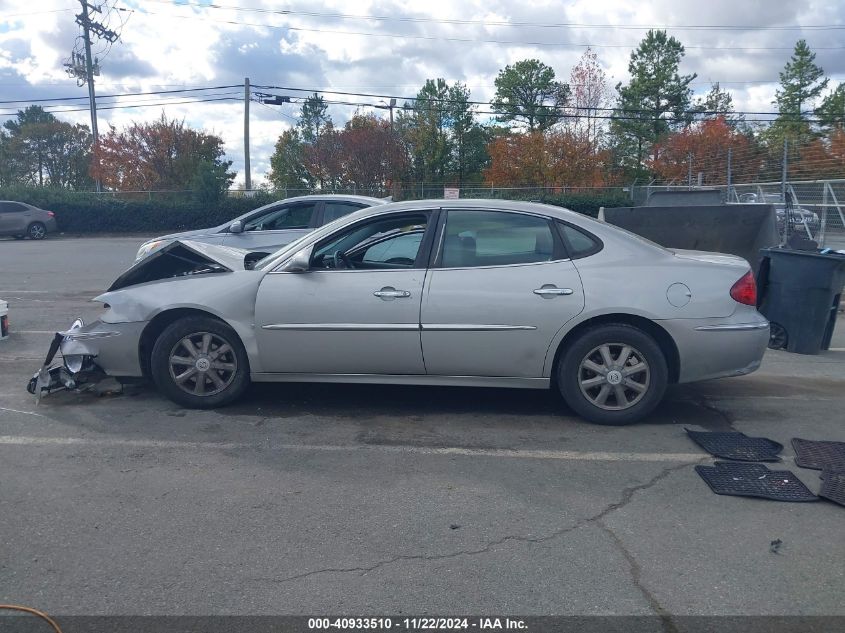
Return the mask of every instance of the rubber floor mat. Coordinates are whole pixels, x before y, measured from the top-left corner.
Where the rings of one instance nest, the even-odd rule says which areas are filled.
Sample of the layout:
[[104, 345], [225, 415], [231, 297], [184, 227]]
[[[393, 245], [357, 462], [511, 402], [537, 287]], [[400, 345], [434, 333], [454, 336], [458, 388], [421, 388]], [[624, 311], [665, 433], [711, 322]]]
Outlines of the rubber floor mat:
[[825, 441], [815, 441], [796, 438], [792, 438], [792, 445], [796, 455], [795, 462], [797, 466], [804, 468], [836, 472], [845, 470], [845, 442]]
[[821, 476], [822, 478], [822, 484], [819, 496], [823, 497], [838, 504], [845, 506], [845, 471], [836, 472], [824, 471]]
[[739, 432], [701, 432], [685, 429], [690, 438], [705, 450], [713, 455], [725, 459], [758, 462], [773, 462], [780, 461], [778, 455], [783, 449], [783, 445], [767, 438], [749, 437]]
[[815, 501], [819, 499], [790, 471], [773, 471], [760, 464], [745, 464], [729, 462], [716, 462], [714, 466], [696, 466], [695, 470], [716, 494], [725, 495], [758, 497], [778, 501], [803, 502]]

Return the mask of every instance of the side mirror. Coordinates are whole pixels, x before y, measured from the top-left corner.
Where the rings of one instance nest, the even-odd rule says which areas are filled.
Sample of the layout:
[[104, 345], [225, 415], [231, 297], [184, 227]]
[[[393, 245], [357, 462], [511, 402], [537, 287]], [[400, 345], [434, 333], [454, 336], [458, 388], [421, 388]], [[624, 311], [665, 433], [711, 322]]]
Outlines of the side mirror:
[[240, 220], [236, 220], [230, 224], [229, 228], [229, 232], [234, 234], [238, 234], [243, 232], [243, 222]]
[[285, 272], [300, 273], [308, 271], [310, 268], [310, 261], [313, 248], [311, 245], [294, 254], [283, 266], [281, 270]]

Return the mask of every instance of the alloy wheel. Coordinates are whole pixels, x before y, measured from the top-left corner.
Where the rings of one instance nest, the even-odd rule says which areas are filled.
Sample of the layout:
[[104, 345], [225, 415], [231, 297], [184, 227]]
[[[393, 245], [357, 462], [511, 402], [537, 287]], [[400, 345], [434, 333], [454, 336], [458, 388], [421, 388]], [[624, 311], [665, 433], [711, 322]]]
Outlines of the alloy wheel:
[[196, 332], [188, 335], [179, 340], [171, 350], [168, 360], [169, 372], [174, 383], [184, 392], [197, 396], [210, 396], [220, 393], [230, 385], [236, 376], [238, 367], [237, 357], [231, 344], [218, 334], [207, 332]]
[[600, 409], [617, 411], [627, 409], [638, 403], [648, 391], [651, 381], [650, 367], [643, 354], [631, 345], [620, 343], [605, 343], [594, 348], [582, 359], [578, 371], [578, 384], [583, 395], [592, 404]]

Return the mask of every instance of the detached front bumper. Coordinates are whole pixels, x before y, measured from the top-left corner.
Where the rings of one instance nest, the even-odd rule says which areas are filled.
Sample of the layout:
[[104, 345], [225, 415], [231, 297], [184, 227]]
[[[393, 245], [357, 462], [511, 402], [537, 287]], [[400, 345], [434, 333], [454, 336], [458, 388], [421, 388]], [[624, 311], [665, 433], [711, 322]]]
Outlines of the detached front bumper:
[[[44, 364], [28, 383], [27, 390], [38, 398], [43, 394], [63, 389], [75, 389], [84, 384], [98, 380], [106, 375], [120, 377], [142, 377], [139, 355], [139, 340], [146, 322], [117, 323], [105, 323], [99, 320], [86, 326], [78, 319], [68, 331], [56, 333], [48, 351]], [[61, 363], [53, 364], [57, 353], [61, 354]]]

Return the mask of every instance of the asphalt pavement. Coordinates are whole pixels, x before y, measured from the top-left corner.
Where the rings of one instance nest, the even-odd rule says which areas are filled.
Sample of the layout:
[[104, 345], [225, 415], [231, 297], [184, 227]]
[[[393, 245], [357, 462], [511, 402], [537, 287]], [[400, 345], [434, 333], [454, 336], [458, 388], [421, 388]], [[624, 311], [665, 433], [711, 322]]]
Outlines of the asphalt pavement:
[[785, 503], [713, 494], [692, 468], [714, 461], [687, 438], [683, 429], [744, 431], [784, 443], [784, 465], [816, 492], [819, 472], [794, 467], [790, 438], [845, 441], [845, 325], [839, 323], [832, 350], [815, 357], [768, 351], [762, 369], [753, 375], [671, 388], [664, 404], [644, 423], [619, 429], [590, 425], [573, 416], [554, 393], [514, 390], [332, 385], [255, 385], [240, 403], [218, 411], [183, 410], [144, 385], [126, 387], [121, 394], [54, 394], [37, 405], [23, 387], [43, 359], [52, 333], [78, 317], [95, 318], [99, 307], [90, 301], [130, 264], [142, 237], [0, 241], [0, 298], [9, 301], [12, 335], [0, 347], [0, 603], [26, 604], [57, 614], [426, 614], [483, 613], [611, 615], [845, 615], [845, 508], [827, 502]]

